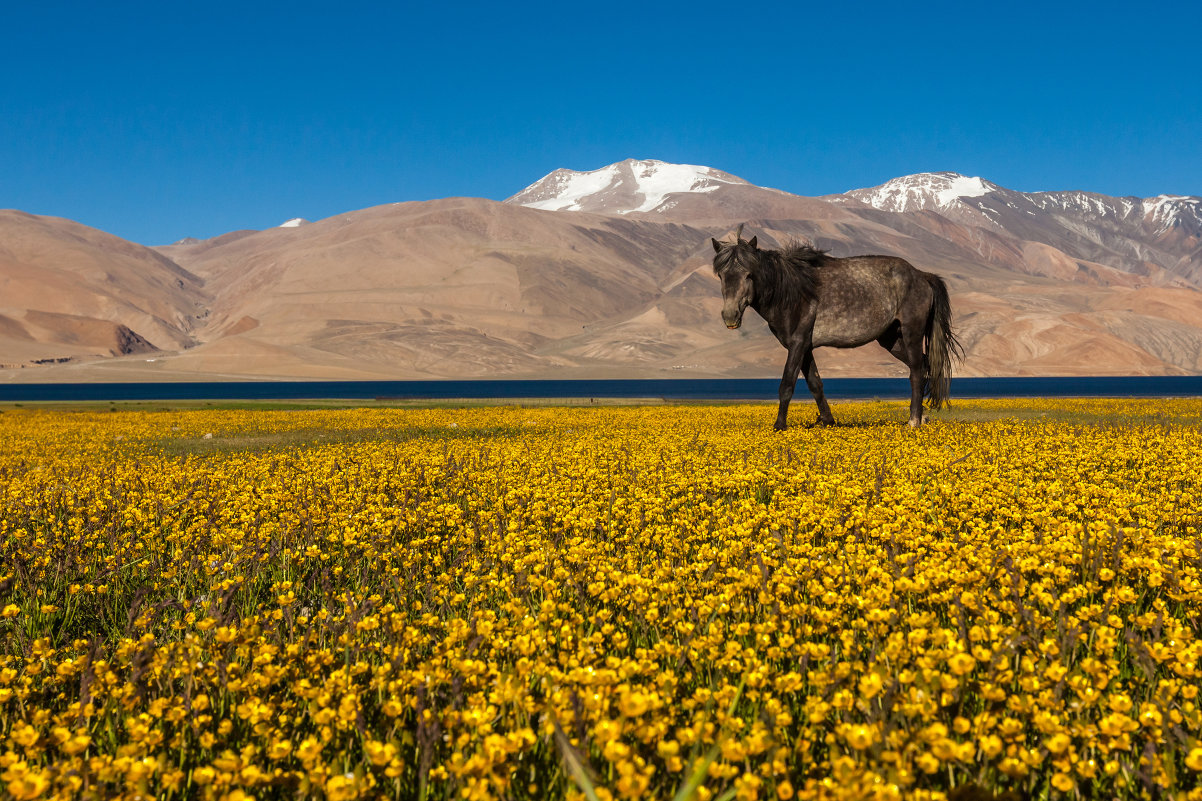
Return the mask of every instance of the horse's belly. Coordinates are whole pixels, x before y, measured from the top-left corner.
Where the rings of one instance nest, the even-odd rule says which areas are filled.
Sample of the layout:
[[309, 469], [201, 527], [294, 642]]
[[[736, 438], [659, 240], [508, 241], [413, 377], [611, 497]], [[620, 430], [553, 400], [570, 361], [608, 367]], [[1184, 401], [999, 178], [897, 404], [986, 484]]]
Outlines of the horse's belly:
[[870, 308], [861, 310], [856, 314], [823, 314], [820, 308], [816, 318], [812, 337], [813, 347], [857, 347], [873, 341], [882, 335], [894, 318], [885, 308]]

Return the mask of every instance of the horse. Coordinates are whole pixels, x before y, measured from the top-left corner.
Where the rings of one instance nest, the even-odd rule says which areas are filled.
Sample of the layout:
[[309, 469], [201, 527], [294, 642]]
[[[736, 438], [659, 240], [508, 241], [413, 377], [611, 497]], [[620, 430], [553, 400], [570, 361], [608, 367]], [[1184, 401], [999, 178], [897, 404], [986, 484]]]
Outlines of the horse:
[[713, 268], [721, 283], [723, 299], [722, 317], [728, 329], [739, 329], [746, 307], [756, 310], [788, 353], [779, 390], [779, 406], [774, 429], [787, 429], [787, 413], [800, 371], [820, 411], [817, 425], [834, 425], [812, 350], [817, 347], [857, 348], [874, 340], [908, 367], [911, 393], [909, 426], [923, 425], [923, 398], [928, 396], [931, 409], [943, 408], [949, 396], [953, 357], [962, 357], [962, 349], [951, 329], [951, 307], [946, 285], [941, 277], [919, 270], [902, 258], [876, 255], [837, 258], [806, 244], [792, 243], [779, 250], [759, 249], [756, 236], [744, 242], [740, 224], [733, 244], [710, 238], [715, 252]]

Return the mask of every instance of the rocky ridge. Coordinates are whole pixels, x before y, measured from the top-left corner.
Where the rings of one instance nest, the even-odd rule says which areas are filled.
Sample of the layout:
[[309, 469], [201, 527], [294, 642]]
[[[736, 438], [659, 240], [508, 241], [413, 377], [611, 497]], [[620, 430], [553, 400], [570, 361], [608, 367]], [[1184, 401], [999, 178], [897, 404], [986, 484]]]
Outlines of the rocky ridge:
[[[460, 198], [384, 205], [318, 220], [147, 249], [66, 220], [0, 212], [0, 378], [12, 380], [135, 380], [264, 376], [315, 378], [765, 376], [779, 371], [783, 353], [764, 326], [751, 323], [735, 334], [721, 326], [708, 242], [744, 222], [767, 247], [802, 238], [838, 254], [895, 253], [950, 280], [957, 328], [968, 350], [961, 375], [1202, 373], [1202, 201], [1195, 197], [1115, 198], [1084, 192], [1014, 192], [986, 180], [950, 173], [926, 173], [835, 196], [809, 198], [761, 187], [718, 169], [632, 159], [589, 172], [557, 170], [503, 202]], [[819, 354], [824, 375], [894, 375], [903, 369], [878, 347]]]

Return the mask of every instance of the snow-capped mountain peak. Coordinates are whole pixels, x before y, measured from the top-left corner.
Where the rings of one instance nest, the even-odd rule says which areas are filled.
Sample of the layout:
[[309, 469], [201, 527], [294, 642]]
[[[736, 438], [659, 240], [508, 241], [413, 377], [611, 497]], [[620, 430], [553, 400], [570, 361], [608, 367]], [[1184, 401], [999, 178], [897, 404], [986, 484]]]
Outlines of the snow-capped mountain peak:
[[914, 174], [893, 179], [879, 186], [849, 191], [846, 195], [879, 209], [894, 212], [904, 212], [924, 210], [945, 210], [956, 204], [961, 198], [978, 197], [1001, 189], [997, 185], [978, 177], [971, 177], [952, 172], [935, 172]]
[[1193, 230], [1198, 230], [1202, 225], [1202, 198], [1193, 196], [1159, 195], [1155, 197], [1142, 199], [1144, 218], [1149, 225], [1160, 234], [1184, 222], [1192, 224]]
[[653, 160], [628, 159], [593, 171], [580, 172], [561, 168], [509, 198], [505, 202], [545, 210], [568, 211], [587, 211], [621, 214], [656, 211], [670, 203], [667, 196], [679, 193], [706, 193], [715, 191], [724, 185], [751, 185], [746, 180], [705, 166], [676, 164]]
[[301, 218], [293, 218], [277, 226], [279, 228], [294, 228], [309, 224], [308, 220]]

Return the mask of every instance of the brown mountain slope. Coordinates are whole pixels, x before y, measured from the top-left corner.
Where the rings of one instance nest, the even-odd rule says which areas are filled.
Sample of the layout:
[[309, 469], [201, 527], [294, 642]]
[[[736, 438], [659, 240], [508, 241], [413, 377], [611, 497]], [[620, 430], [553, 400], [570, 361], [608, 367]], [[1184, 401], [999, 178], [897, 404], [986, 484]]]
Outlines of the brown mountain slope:
[[198, 335], [207, 343], [175, 358], [174, 366], [210, 369], [233, 360], [258, 373], [286, 375], [353, 374], [394, 377], [529, 374], [561, 369], [620, 368], [601, 353], [592, 356], [564, 353], [558, 344], [591, 327], [636, 315], [682, 278], [674, 270], [707, 242], [706, 232], [684, 226], [586, 215], [559, 215], [477, 199], [455, 199], [374, 207], [291, 229], [272, 229], [195, 252], [173, 251], [183, 265], [205, 279], [215, 298], [207, 325]]
[[[297, 227], [245, 232], [157, 249], [158, 255], [93, 231], [79, 253], [56, 244], [71, 269], [52, 292], [26, 282], [23, 301], [0, 309], [0, 343], [53, 343], [59, 351], [39, 351], [29, 358], [77, 354], [72, 341], [85, 341], [97, 356], [161, 347], [153, 358], [97, 359], [20, 372], [16, 380], [161, 379], [263, 376], [309, 378], [772, 376], [782, 368], [783, 351], [760, 320], [749, 314], [743, 329], [732, 333], [721, 324], [719, 289], [711, 273], [709, 237], [727, 235], [741, 222], [769, 248], [793, 239], [806, 239], [838, 256], [866, 253], [896, 254], [949, 280], [956, 328], [967, 352], [960, 376], [1202, 373], [1202, 293], [1190, 278], [1198, 269], [1194, 229], [1142, 229], [1128, 236], [1107, 218], [1105, 234], [1067, 199], [1042, 221], [1023, 207], [1019, 234], [980, 212], [952, 213], [940, 205], [891, 212], [853, 197], [805, 198], [757, 187], [727, 174], [648, 162], [615, 164], [602, 194], [555, 197], [555, 190], [600, 184], [593, 175], [583, 184], [568, 175], [534, 186], [539, 208], [467, 198], [395, 204], [356, 211]], [[826, 375], [903, 375], [904, 368], [876, 345], [818, 354], [819, 366]], [[36, 258], [29, 254], [6, 262], [0, 276], [16, 287]], [[0, 240], [45, 237], [46, 219], [23, 215], [10, 223], [35, 229]], [[134, 261], [96, 271], [94, 250]], [[166, 340], [151, 322], [176, 320], [180, 337]], [[658, 172], [684, 175], [686, 191], [673, 192]], [[140, 317], [97, 314], [108, 307], [140, 310]], [[1128, 251], [1154, 255], [1136, 265], [1119, 257]], [[602, 213], [567, 210], [566, 202]]]
[[175, 351], [196, 343], [190, 334], [202, 320], [207, 299], [201, 280], [155, 251], [71, 221], [0, 209], [0, 362], [7, 365], [142, 353], [160, 349]]

